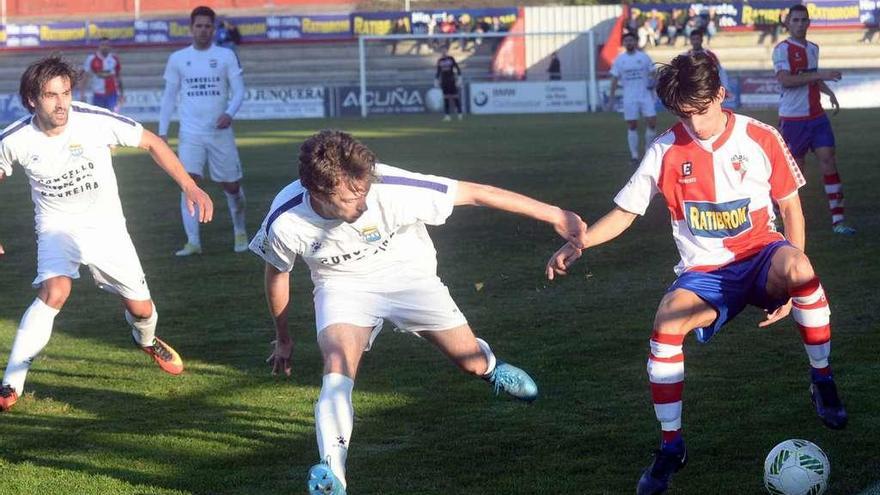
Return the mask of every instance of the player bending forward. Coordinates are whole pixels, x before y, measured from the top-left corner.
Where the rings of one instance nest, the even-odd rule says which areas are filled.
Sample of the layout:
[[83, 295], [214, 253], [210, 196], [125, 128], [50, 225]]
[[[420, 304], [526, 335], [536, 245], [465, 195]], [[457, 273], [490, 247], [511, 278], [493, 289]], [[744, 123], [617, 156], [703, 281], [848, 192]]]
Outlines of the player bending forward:
[[[725, 95], [714, 60], [704, 54], [679, 56], [659, 70], [658, 93], [664, 105], [681, 120], [654, 142], [634, 175], [615, 198], [616, 207], [587, 230], [588, 249], [617, 237], [644, 213], [653, 195], [661, 194], [672, 216], [673, 236], [682, 258], [676, 269], [679, 278], [667, 289], [655, 316], [647, 368], [655, 411], [662, 430], [661, 448], [638, 482], [637, 493], [641, 495], [664, 493], [672, 475], [686, 465], [687, 455], [681, 432], [682, 393], [684, 373], [683, 341], [694, 330], [699, 341], [706, 342], [749, 303], [764, 309], [769, 316], [758, 326], [765, 327], [792, 313], [801, 334], [811, 367], [811, 399], [822, 422], [833, 430], [845, 427], [848, 417], [838, 395], [829, 364], [831, 330], [828, 303], [816, 273], [804, 252], [804, 220], [797, 191], [805, 181], [779, 134], [773, 128], [753, 119], [721, 109]], [[570, 244], [560, 249], [549, 261], [546, 276], [562, 275], [583, 252]], [[773, 229], [773, 203], [778, 204], [787, 239]]]
[[249, 247], [265, 261], [265, 282], [269, 308], [276, 327], [275, 349], [269, 359], [275, 372], [290, 374], [291, 339], [288, 332], [287, 313], [290, 290], [290, 273], [296, 256], [304, 258], [313, 280], [317, 338], [324, 362], [323, 386], [314, 411], [320, 460], [307, 474], [310, 494], [344, 494], [346, 489], [345, 466], [353, 425], [352, 389], [362, 355], [371, 345], [386, 319], [401, 330], [424, 337], [461, 368], [520, 400], [533, 401], [538, 395], [537, 385], [523, 370], [496, 359], [487, 342], [477, 338], [436, 272], [436, 253], [425, 226], [443, 224], [456, 205], [480, 205], [515, 213], [550, 223], [568, 241], [582, 247], [586, 228], [578, 215], [512, 192], [489, 186], [410, 172], [376, 162], [375, 154], [347, 133], [325, 130], [304, 141], [299, 156], [300, 179], [287, 186], [276, 197], [258, 233]]
[[37, 276], [33, 283], [39, 294], [21, 319], [0, 389], [0, 411], [9, 410], [21, 395], [26, 375], [34, 359], [48, 342], [55, 318], [70, 295], [72, 279], [79, 278], [80, 265], [88, 265], [98, 287], [120, 295], [135, 344], [151, 356], [164, 371], [175, 375], [182, 372], [183, 364], [177, 353], [155, 335], [158, 315], [145, 280], [142, 268], [126, 227], [111, 161], [110, 146], [135, 146], [148, 150], [157, 164], [180, 186], [189, 209], [199, 208], [201, 222], [211, 221], [213, 207], [210, 199], [187, 174], [173, 152], [161, 139], [132, 120], [98, 107], [70, 101], [78, 71], [58, 57], [49, 57], [29, 65], [21, 79], [20, 95], [23, 104], [32, 115], [18, 120], [0, 134], [0, 180], [11, 174], [15, 163], [22, 168], [29, 180], [34, 204], [37, 241]]

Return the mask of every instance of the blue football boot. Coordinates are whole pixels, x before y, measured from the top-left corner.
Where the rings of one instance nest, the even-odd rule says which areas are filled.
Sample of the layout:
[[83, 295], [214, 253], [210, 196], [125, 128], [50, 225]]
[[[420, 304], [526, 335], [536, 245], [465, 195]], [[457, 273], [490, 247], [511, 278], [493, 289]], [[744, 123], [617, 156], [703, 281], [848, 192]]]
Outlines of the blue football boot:
[[311, 467], [308, 474], [307, 484], [310, 495], [345, 495], [346, 491], [343, 485], [338, 479], [332, 471], [329, 465], [325, 462], [321, 462]]
[[532, 378], [523, 370], [502, 361], [498, 361], [495, 368], [486, 380], [493, 385], [495, 393], [498, 394], [502, 391], [520, 400], [527, 402], [533, 402], [538, 396], [538, 387]]
[[679, 448], [665, 448], [655, 451], [655, 457], [651, 464], [642, 474], [639, 480], [636, 491], [637, 495], [656, 495], [664, 493], [668, 488], [672, 475], [685, 467], [687, 460], [687, 452], [683, 442], [679, 442]]
[[842, 429], [847, 425], [848, 419], [847, 413], [843, 404], [838, 395], [837, 388], [832, 375], [821, 375], [811, 370], [811, 376], [812, 382], [810, 388], [811, 400], [816, 410], [818, 416], [826, 427], [837, 430]]

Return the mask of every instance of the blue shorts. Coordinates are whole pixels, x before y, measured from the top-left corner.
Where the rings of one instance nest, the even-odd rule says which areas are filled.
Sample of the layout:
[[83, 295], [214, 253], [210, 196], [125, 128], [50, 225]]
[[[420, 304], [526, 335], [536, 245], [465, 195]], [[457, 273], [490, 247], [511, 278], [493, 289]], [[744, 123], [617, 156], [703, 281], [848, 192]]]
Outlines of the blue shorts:
[[117, 103], [117, 93], [103, 94], [99, 94], [95, 93], [93, 96], [92, 104], [115, 112]]
[[766, 291], [767, 280], [773, 254], [781, 247], [791, 245], [785, 240], [772, 243], [766, 246], [757, 254], [749, 258], [729, 264], [719, 269], [709, 272], [685, 272], [668, 288], [667, 293], [677, 289], [685, 289], [693, 292], [716, 310], [718, 316], [710, 326], [696, 329], [696, 334], [699, 341], [705, 343], [724, 325], [750, 304], [771, 312], [787, 303], [788, 297], [781, 299], [775, 299], [769, 296]]
[[803, 120], [787, 120], [781, 119], [780, 123], [781, 133], [792, 154], [796, 158], [801, 158], [805, 156], [808, 151], [813, 151], [817, 148], [826, 147], [835, 147], [835, 138], [828, 116], [824, 114], [816, 118]]

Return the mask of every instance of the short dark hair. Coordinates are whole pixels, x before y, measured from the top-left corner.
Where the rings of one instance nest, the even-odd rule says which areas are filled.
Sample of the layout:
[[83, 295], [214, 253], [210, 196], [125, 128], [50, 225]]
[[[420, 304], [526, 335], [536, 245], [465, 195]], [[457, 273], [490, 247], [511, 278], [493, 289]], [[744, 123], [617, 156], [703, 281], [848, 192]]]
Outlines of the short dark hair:
[[659, 64], [657, 89], [657, 93], [664, 106], [672, 113], [680, 117], [685, 117], [694, 111], [701, 112], [705, 110], [717, 96], [721, 85], [718, 67], [712, 58], [703, 53], [678, 55], [668, 64]]
[[216, 21], [216, 14], [214, 10], [207, 6], [198, 6], [192, 10], [190, 17], [191, 22], [191, 26], [193, 25], [197, 16], [206, 16], [210, 18], [212, 24]]
[[322, 130], [305, 141], [301, 147], [299, 157], [299, 172], [302, 185], [308, 192], [329, 195], [339, 183], [344, 182], [352, 185], [363, 180], [374, 180], [376, 157], [372, 151], [349, 134], [338, 130]]
[[704, 38], [705, 36], [705, 31], [701, 28], [699, 28], [692, 31], [689, 36], [692, 37], [697, 35], [701, 37], [699, 38]]
[[791, 13], [796, 12], [802, 12], [806, 13], [809, 18], [809, 11], [807, 7], [805, 5], [801, 4], [795, 4], [790, 7], [788, 11], [787, 16], [791, 15]]
[[36, 109], [28, 100], [38, 101], [44, 86], [55, 77], [61, 77], [69, 79], [72, 91], [81, 75], [81, 71], [73, 65], [62, 58], [60, 54], [53, 54], [30, 64], [21, 77], [19, 92], [22, 104], [31, 114]]
[[637, 37], [635, 33], [631, 31], [627, 31], [623, 33], [621, 40], [623, 40], [627, 38], [628, 37], [632, 37], [633, 39], [637, 39]]

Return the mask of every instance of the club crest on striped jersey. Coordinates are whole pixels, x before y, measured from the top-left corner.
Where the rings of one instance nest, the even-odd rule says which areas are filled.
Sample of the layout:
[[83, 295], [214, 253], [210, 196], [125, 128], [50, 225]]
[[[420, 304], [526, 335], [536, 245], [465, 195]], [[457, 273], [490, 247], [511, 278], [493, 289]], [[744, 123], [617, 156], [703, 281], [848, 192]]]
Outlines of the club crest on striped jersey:
[[749, 213], [750, 198], [747, 198], [720, 203], [701, 201], [684, 201], [685, 219], [691, 232], [694, 236], [714, 238], [726, 238], [735, 236], [750, 229], [752, 225]]
[[376, 226], [369, 226], [364, 228], [360, 232], [362, 237], [365, 242], [373, 243], [379, 241], [382, 237], [381, 233]]
[[734, 171], [738, 173], [740, 176], [741, 181], [743, 181], [748, 169], [748, 158], [744, 155], [740, 154], [736, 154], [731, 157], [731, 165]]

